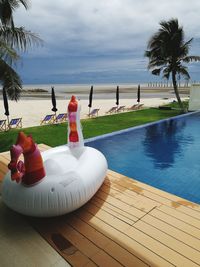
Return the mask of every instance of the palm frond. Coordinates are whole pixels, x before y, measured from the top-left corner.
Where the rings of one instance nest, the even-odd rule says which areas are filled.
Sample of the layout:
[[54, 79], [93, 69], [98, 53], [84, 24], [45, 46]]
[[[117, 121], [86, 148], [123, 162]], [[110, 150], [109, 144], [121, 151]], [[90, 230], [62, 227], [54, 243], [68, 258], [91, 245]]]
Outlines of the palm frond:
[[184, 57], [182, 60], [182, 61], [187, 63], [192, 62], [194, 62], [192, 61], [196, 62], [200, 61], [200, 56], [186, 56], [188, 57]]
[[0, 80], [2, 83], [3, 89], [4, 87], [8, 95], [8, 97], [12, 100], [18, 100], [20, 96], [22, 87], [22, 83], [20, 78], [19, 76], [14, 69], [7, 64], [4, 60], [0, 59]]
[[187, 67], [183, 66], [179, 66], [181, 67], [178, 69], [177, 68], [177, 73], [181, 75], [187, 80], [191, 79], [190, 78], [190, 76], [187, 70]]
[[171, 65], [168, 65], [167, 67], [163, 69], [163, 78], [166, 78], [168, 80], [172, 71]]
[[11, 26], [13, 29], [14, 25], [13, 16], [13, 12], [21, 5], [22, 5], [27, 9], [29, 5], [28, 0], [1, 0], [0, 3], [0, 17], [1, 23], [5, 26]]
[[0, 42], [0, 58], [4, 60], [4, 61], [8, 63], [8, 65], [12, 65], [14, 63], [19, 59], [19, 56], [14, 49], [11, 48], [3, 42], [1, 40]]
[[25, 30], [26, 29], [22, 27], [18, 28], [17, 27], [13, 28], [7, 27], [3, 26], [5, 27], [0, 27], [0, 40], [3, 40], [7, 45], [20, 51], [24, 52], [30, 47], [33, 45], [35, 45], [37, 46], [42, 44], [43, 42], [37, 35], [29, 31]]
[[152, 74], [158, 76], [159, 76], [162, 69], [163, 68], [160, 68], [152, 70]]

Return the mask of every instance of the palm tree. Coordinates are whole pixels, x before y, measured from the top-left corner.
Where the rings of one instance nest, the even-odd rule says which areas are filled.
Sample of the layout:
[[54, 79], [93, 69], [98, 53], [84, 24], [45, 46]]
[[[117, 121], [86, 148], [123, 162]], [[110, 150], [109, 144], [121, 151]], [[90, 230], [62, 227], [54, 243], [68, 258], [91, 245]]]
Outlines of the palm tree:
[[161, 71], [163, 74], [163, 78], [169, 79], [171, 74], [174, 89], [177, 100], [181, 109], [184, 111], [184, 109], [179, 93], [177, 85], [177, 76], [183, 76], [186, 80], [190, 80], [190, 76], [185, 65], [181, 63], [188, 63], [192, 61], [200, 61], [200, 56], [188, 56], [190, 46], [193, 38], [187, 41], [184, 40], [184, 32], [182, 27], [180, 27], [177, 19], [172, 19], [168, 21], [161, 21], [160, 24], [161, 28], [151, 37], [148, 43], [147, 50], [144, 55], [149, 58], [148, 69], [155, 75], [160, 75]]
[[21, 0], [22, 1], [12, 0], [1, 0], [0, 5], [0, 22], [1, 20], [0, 27], [0, 80], [3, 86], [7, 92], [8, 96], [11, 100], [17, 100], [19, 99], [22, 87], [22, 83], [20, 77], [14, 69], [13, 66], [20, 58], [18, 54], [20, 52], [25, 52], [31, 45], [36, 44], [41, 44], [41, 39], [36, 35], [22, 27], [19, 28], [14, 26], [13, 17], [13, 12], [21, 3], [26, 9], [28, 6], [27, 1]]

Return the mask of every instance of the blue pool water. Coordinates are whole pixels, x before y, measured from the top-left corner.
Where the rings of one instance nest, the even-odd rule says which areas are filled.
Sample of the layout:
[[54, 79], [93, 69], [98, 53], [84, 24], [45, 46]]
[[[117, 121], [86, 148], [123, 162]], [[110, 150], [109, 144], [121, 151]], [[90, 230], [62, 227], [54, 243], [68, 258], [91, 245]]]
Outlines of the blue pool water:
[[99, 149], [106, 157], [108, 162], [109, 168], [115, 171], [155, 187], [189, 200], [200, 204], [200, 112], [186, 116], [182, 116], [146, 126], [133, 129], [129, 131], [102, 138], [87, 142], [86, 145]]

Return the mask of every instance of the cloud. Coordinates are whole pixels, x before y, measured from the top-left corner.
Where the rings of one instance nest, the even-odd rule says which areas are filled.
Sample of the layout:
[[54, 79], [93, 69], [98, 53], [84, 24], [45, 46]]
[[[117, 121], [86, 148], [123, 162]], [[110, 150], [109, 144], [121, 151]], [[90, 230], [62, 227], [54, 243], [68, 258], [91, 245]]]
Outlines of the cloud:
[[[33, 0], [31, 7], [27, 12], [21, 7], [15, 14], [15, 20], [17, 25], [24, 25], [30, 30], [39, 34], [44, 41], [44, 46], [41, 48], [33, 49], [25, 56], [31, 59], [42, 58], [57, 58], [61, 57], [66, 58], [71, 57], [72, 61], [79, 60], [80, 66], [84, 65], [81, 60], [90, 61], [91, 57], [97, 64], [97, 68], [101, 69], [102, 63], [99, 57], [103, 57], [102, 61], [107, 62], [107, 67], [113, 68], [113, 65], [118, 64], [118, 68], [126, 62], [128, 67], [127, 58], [137, 63], [139, 57], [142, 62], [144, 52], [148, 41], [151, 36], [159, 27], [159, 22], [174, 17], [178, 18], [186, 33], [186, 38], [195, 37], [199, 42], [200, 34], [198, 23], [200, 7], [200, 1], [194, 0], [187, 1], [179, 0], [150, 0], [146, 1], [128, 0], [89, 0], [85, 1], [79, 0], [59, 0], [55, 1], [49, 0]], [[193, 51], [198, 52], [197, 44]], [[108, 63], [110, 59], [114, 63]], [[108, 60], [104, 61], [106, 55]], [[120, 58], [124, 56], [124, 61]]]

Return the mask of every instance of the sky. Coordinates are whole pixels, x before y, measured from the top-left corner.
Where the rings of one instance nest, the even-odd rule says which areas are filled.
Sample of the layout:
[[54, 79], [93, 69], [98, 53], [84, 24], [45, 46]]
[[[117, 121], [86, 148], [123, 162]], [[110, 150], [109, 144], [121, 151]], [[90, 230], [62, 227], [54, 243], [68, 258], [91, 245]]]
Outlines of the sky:
[[[190, 51], [190, 55], [200, 55], [200, 29], [199, 24], [200, 4], [200, 0], [192, 0], [188, 1], [180, 0], [145, 0], [141, 1], [135, 0], [59, 0], [55, 1], [51, 0], [32, 0], [27, 11], [21, 7], [15, 12], [14, 17], [16, 26], [25, 26], [26, 29], [38, 34], [44, 42], [42, 46], [29, 49], [26, 53], [22, 55], [22, 60], [18, 63], [17, 70], [20, 74], [25, 84], [44, 84], [55, 83], [82, 84], [105, 83], [129, 83], [148, 82], [156, 79], [161, 80], [150, 74], [147, 68], [148, 61], [144, 56], [148, 41], [153, 34], [159, 29], [159, 22], [163, 20], [168, 20], [172, 18], [177, 18], [184, 30], [186, 40], [194, 38]], [[193, 63], [188, 66], [192, 80], [199, 80], [200, 63]]]

